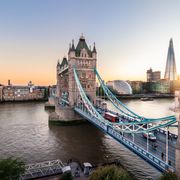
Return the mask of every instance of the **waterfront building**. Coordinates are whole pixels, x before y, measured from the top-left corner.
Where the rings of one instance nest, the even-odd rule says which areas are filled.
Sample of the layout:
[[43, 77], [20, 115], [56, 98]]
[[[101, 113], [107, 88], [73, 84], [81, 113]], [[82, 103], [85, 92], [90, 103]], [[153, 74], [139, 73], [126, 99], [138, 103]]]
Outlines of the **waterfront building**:
[[37, 100], [41, 100], [45, 98], [46, 98], [47, 93], [47, 88], [42, 86], [15, 86], [9, 85], [11, 86], [3, 86], [2, 97], [3, 95], [2, 100], [7, 101], [20, 101]]
[[29, 96], [30, 90], [28, 86], [15, 86], [13, 87], [14, 91], [14, 99], [15, 101], [19, 101], [28, 100], [29, 98]]
[[115, 80], [113, 81], [109, 81], [106, 83], [109, 88], [117, 94], [132, 94], [132, 89], [129, 83], [125, 81], [119, 80]]
[[97, 51], [96, 53], [95, 43], [92, 51], [88, 46], [83, 35], [79, 38], [79, 41], [75, 49], [74, 41], [72, 41], [72, 44], [70, 44], [68, 55], [68, 60], [65, 56], [60, 64], [59, 60], [56, 67], [57, 71], [57, 89], [56, 93], [57, 97], [62, 98], [65, 94], [66, 96], [67, 102], [68, 100], [70, 106], [73, 107], [75, 102], [75, 98], [76, 88], [74, 76], [73, 71], [73, 67], [75, 66], [77, 70], [78, 75], [83, 88], [91, 101], [93, 102], [95, 100], [96, 94], [96, 88], [94, 68], [96, 68], [96, 63], [97, 59], [96, 60]]
[[162, 79], [156, 82], [151, 82], [150, 85], [150, 92], [153, 93], [160, 93], [164, 94], [171, 93], [171, 82], [165, 79]]
[[3, 86], [4, 85], [0, 84], [0, 102], [3, 101]]
[[145, 91], [143, 90], [144, 82], [142, 81], [127, 81], [128, 83], [128, 85], [129, 83], [132, 89], [132, 93], [135, 94], [143, 93]]
[[3, 100], [6, 101], [14, 101], [14, 87], [12, 86], [4, 86], [3, 91]]
[[151, 67], [148, 71], [147, 69], [147, 82], [155, 82], [160, 80], [161, 76], [161, 72], [159, 71], [153, 71]]
[[173, 43], [172, 37], [169, 42], [169, 46], [168, 50], [167, 59], [166, 65], [164, 78], [168, 80], [172, 81], [177, 79], [177, 75], [176, 66], [175, 57]]

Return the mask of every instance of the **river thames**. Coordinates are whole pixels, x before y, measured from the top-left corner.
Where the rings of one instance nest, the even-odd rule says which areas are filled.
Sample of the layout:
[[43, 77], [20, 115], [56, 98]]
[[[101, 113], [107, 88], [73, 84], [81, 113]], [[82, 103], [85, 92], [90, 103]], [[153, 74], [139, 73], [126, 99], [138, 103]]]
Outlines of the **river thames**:
[[[28, 103], [4, 103], [0, 104], [0, 157], [2, 158], [11, 156], [20, 157], [27, 163], [39, 162], [56, 159], [60, 159], [64, 162], [71, 158], [75, 158], [82, 162], [86, 161], [97, 164], [114, 160], [118, 160], [133, 174], [140, 179], [147, 179], [151, 177], [154, 179], [160, 175], [160, 172], [123, 146], [118, 143], [107, 135], [104, 134], [90, 123], [74, 126], [56, 126], [48, 124], [48, 116], [49, 112], [44, 110], [44, 103], [40, 102], [30, 102]], [[174, 99], [156, 99], [153, 101], [127, 100], [122, 101], [130, 108], [141, 115], [149, 117], [160, 117], [174, 114], [168, 108], [172, 106]], [[108, 107], [112, 109], [113, 108], [108, 101]], [[177, 134], [176, 129], [172, 129], [173, 132]]]

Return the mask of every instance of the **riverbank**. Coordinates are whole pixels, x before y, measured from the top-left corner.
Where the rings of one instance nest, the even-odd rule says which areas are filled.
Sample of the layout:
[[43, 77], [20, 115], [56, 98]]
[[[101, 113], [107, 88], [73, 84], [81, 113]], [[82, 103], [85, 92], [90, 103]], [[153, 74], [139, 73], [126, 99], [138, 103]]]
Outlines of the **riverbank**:
[[[62, 161], [58, 159], [56, 160], [48, 161], [35, 163], [33, 164], [26, 164], [26, 167], [25, 174], [22, 176], [24, 180], [29, 179], [35, 179], [39, 178], [44, 179], [59, 179], [67, 177], [71, 177], [71, 179], [80, 179], [85, 180], [90, 178], [94, 180], [95, 179], [97, 179], [97, 174], [102, 175], [103, 175], [103, 177], [108, 175], [116, 177], [118, 175], [122, 175], [128, 177], [128, 179], [135, 180], [137, 179], [133, 174], [128, 171], [128, 169], [124, 168], [118, 160], [116, 161], [101, 163], [96, 164], [92, 164], [86, 161], [87, 162], [80, 162], [79, 160], [75, 159], [70, 159], [66, 162], [62, 162]], [[43, 167], [46, 165], [46, 168]], [[113, 174], [111, 173], [114, 172]]]
[[152, 98], [156, 99], [165, 98], [174, 98], [174, 94], [134, 94], [132, 95], [117, 95], [117, 98], [120, 99], [133, 99], [148, 98]]
[[16, 100], [10, 101], [12, 100], [6, 101], [2, 100], [4, 101], [0, 101], [0, 103], [3, 103], [1, 104], [6, 103], [22, 103], [35, 102], [47, 102], [48, 100], [48, 98], [44, 98], [40, 99], [36, 99], [22, 100]]

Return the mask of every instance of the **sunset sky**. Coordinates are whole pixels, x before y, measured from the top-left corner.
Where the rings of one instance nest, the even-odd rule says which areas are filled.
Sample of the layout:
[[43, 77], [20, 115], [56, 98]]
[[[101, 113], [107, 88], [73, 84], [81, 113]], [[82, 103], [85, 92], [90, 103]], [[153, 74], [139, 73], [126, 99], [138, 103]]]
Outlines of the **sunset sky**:
[[89, 1], [85, 0], [0, 0], [0, 83], [6, 84], [9, 78], [13, 84], [26, 84], [30, 80], [37, 85], [47, 85], [56, 83], [56, 64], [58, 59], [62, 59], [67, 54], [70, 41], [74, 39], [76, 45], [82, 32], [85, 35], [86, 41], [91, 46], [95, 40], [98, 54], [98, 69], [101, 75], [106, 81], [115, 79], [124, 80], [146, 80], [146, 70], [151, 67], [155, 70], [161, 70], [162, 79], [164, 75], [169, 39], [173, 38], [176, 61], [178, 75], [180, 72], [180, 0], [93, 0]]

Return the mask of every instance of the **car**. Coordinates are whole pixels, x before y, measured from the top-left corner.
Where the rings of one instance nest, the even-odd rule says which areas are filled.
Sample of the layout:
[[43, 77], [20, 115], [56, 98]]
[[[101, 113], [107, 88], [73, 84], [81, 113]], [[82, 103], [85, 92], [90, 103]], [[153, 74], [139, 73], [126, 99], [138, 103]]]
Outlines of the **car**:
[[155, 133], [149, 132], [151, 133], [143, 133], [143, 137], [145, 138], [149, 137], [147, 138], [152, 141], [156, 141], [157, 138], [156, 137], [154, 134]]
[[84, 162], [83, 165], [83, 171], [85, 176], [89, 176], [92, 168], [92, 165], [88, 162]]

